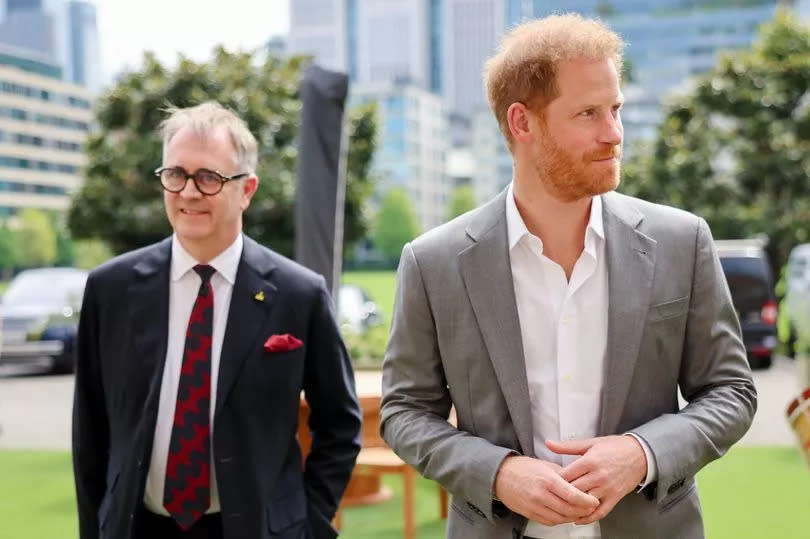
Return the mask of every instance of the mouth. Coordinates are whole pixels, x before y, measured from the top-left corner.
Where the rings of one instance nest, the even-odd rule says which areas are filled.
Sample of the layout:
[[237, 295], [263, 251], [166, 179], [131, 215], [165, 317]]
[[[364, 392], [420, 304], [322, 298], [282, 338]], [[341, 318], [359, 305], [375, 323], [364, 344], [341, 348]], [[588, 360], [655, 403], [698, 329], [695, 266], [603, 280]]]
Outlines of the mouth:
[[209, 212], [198, 210], [189, 209], [185, 208], [181, 208], [180, 213], [184, 215], [195, 216], [203, 215]]

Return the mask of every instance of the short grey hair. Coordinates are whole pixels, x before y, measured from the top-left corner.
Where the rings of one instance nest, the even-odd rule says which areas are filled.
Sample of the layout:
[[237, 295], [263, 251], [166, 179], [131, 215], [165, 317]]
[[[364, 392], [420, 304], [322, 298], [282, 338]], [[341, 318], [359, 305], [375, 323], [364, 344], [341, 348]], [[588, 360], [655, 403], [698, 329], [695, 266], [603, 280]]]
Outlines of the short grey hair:
[[243, 169], [237, 172], [247, 172], [255, 175], [258, 158], [258, 145], [256, 139], [249, 129], [245, 121], [240, 118], [236, 113], [214, 101], [209, 101], [192, 107], [180, 108], [170, 105], [165, 109], [168, 115], [160, 124], [160, 132], [163, 138], [163, 145], [164, 153], [171, 139], [183, 128], [190, 127], [199, 137], [204, 138], [220, 127], [224, 127], [230, 137], [236, 153], [236, 166]]

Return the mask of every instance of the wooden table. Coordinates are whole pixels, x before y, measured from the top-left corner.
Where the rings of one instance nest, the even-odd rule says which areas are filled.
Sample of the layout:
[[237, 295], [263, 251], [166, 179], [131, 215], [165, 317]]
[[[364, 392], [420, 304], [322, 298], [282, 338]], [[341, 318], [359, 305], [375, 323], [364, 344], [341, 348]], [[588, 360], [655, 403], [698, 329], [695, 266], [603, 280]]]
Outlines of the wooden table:
[[[359, 403], [363, 414], [362, 443], [362, 448], [379, 447], [388, 447], [379, 434], [380, 420], [380, 373], [359, 371], [355, 375]], [[390, 489], [381, 484], [381, 475], [367, 472], [355, 467], [340, 506], [347, 507], [379, 503], [389, 500], [393, 495]], [[300, 402], [298, 435], [303, 455], [308, 454], [311, 443], [311, 438], [308, 427], [309, 408], [303, 396]]]

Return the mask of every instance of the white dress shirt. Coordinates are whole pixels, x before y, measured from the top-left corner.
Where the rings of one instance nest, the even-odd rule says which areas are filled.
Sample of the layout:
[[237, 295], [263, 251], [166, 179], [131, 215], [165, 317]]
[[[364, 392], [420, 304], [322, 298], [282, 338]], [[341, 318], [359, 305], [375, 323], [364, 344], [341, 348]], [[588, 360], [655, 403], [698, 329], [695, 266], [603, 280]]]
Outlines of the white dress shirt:
[[[520, 324], [531, 407], [535, 451], [538, 458], [565, 466], [578, 457], [556, 455], [545, 446], [545, 439], [570, 440], [597, 436], [601, 407], [607, 344], [609, 294], [601, 197], [593, 197], [582, 253], [575, 264], [569, 282], [562, 267], [544, 255], [542, 240], [529, 232], [516, 206], [512, 184], [506, 196], [506, 214], [511, 268]], [[569, 523], [551, 527], [530, 521], [524, 535], [547, 539], [600, 538], [599, 522], [582, 526]], [[653, 479], [655, 470], [649, 450], [639, 438], [647, 456], [648, 472], [646, 484]]]
[[[152, 512], [168, 516], [163, 504], [165, 476], [179, 382], [179, 376], [182, 364], [186, 332], [190, 316], [199, 291], [201, 278], [192, 268], [199, 263], [182, 247], [175, 234], [172, 239], [171, 265], [170, 270], [168, 342], [159, 401], [159, 406], [152, 450], [144, 497], [145, 506]], [[235, 278], [243, 246], [243, 238], [240, 233], [234, 243], [208, 263], [216, 270], [210, 280], [214, 295], [213, 329], [211, 355], [211, 392], [210, 415], [211, 441], [213, 441], [215, 404], [221, 352]], [[211, 451], [211, 487], [209, 513], [219, 512], [220, 508], [214, 464], [213, 445]]]

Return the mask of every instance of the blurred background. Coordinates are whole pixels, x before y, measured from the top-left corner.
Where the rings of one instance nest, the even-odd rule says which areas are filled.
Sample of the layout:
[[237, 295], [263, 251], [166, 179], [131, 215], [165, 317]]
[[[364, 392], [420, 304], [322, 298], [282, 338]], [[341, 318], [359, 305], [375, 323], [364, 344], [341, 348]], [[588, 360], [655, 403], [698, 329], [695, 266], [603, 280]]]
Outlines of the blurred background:
[[[74, 332], [87, 271], [114, 255], [157, 241], [170, 234], [154, 169], [161, 163], [161, 142], [156, 130], [166, 103], [184, 107], [215, 98], [244, 117], [260, 143], [260, 189], [245, 219], [245, 232], [278, 251], [293, 256], [301, 77], [310, 62], [348, 75], [346, 193], [342, 280], [335, 304], [355, 366], [370, 432], [375, 428], [379, 373], [393, 307], [394, 272], [402, 246], [418, 235], [489, 200], [511, 181], [511, 160], [485, 99], [481, 69], [505, 31], [520, 21], [566, 10], [602, 18], [628, 42], [623, 76], [625, 141], [621, 192], [696, 212], [710, 223], [739, 317], [761, 401], [757, 419], [742, 443], [698, 475], [709, 538], [809, 538], [810, 475], [786, 409], [797, 396], [798, 414], [807, 409], [800, 395], [810, 379], [810, 0], [249, 0], [222, 3], [94, 0], [0, 0], [0, 451], [0, 538], [76, 538], [77, 532], [69, 451]], [[443, 537], [443, 492], [425, 478], [408, 487], [412, 473], [389, 455], [370, 454], [358, 469], [339, 521], [346, 538]], [[379, 440], [368, 434], [368, 449], [383, 449]]]

